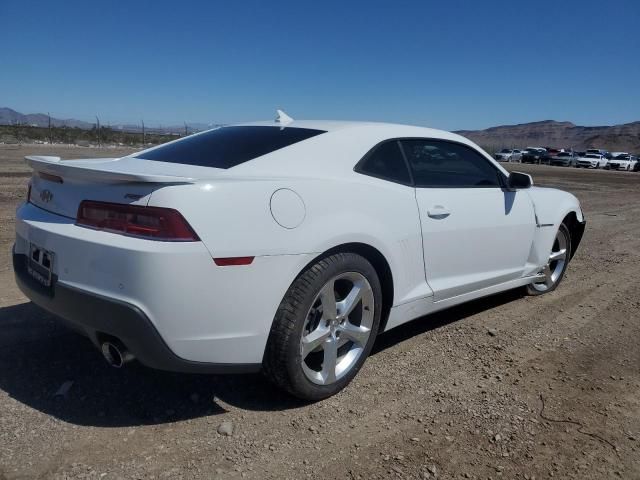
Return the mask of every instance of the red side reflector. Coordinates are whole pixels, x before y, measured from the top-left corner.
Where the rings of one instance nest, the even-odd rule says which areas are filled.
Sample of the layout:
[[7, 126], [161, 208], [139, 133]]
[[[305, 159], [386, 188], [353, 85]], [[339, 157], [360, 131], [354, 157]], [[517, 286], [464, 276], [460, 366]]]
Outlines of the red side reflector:
[[177, 210], [166, 208], [141, 206], [84, 200], [80, 203], [76, 224], [97, 229], [131, 236], [164, 241], [199, 241], [198, 237], [184, 218]]
[[214, 258], [215, 264], [219, 266], [233, 266], [248, 265], [252, 263], [255, 257], [253, 256], [248, 256], [246, 257], [236, 257], [218, 258]]

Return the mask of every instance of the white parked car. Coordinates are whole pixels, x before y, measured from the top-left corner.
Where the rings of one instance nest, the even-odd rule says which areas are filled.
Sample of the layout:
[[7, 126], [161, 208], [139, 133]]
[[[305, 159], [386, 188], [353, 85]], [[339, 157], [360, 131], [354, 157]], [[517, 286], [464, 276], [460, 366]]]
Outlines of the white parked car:
[[17, 284], [32, 301], [85, 332], [112, 365], [119, 367], [134, 357], [149, 367], [184, 372], [264, 372], [273, 382], [298, 397], [315, 400], [335, 394], [352, 380], [370, 352], [377, 334], [424, 315], [501, 291], [522, 287], [535, 296], [556, 289], [582, 237], [585, 222], [578, 200], [568, 192], [533, 186], [530, 175], [508, 172], [480, 148], [459, 135], [427, 128], [387, 124], [292, 120], [282, 114], [278, 121], [237, 125], [213, 129], [125, 157], [95, 160], [62, 160], [56, 157], [26, 157], [33, 170], [28, 201], [18, 208], [13, 256]]
[[495, 158], [497, 161], [508, 162], [521, 162], [522, 154], [520, 150], [514, 149], [503, 149], [495, 154]]
[[607, 166], [607, 160], [605, 156], [601, 154], [587, 153], [579, 158], [578, 157], [576, 167], [581, 168], [595, 168], [593, 169], [603, 168]]
[[632, 171], [636, 168], [637, 159], [636, 157], [625, 152], [615, 152], [611, 154], [614, 157], [607, 162], [606, 168], [614, 170], [619, 170]]

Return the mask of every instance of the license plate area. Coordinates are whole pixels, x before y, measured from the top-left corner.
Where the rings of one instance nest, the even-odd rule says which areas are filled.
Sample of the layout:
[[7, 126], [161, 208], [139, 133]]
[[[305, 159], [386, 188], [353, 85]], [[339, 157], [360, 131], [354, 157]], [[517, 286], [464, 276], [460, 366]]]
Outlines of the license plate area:
[[27, 273], [38, 283], [44, 287], [50, 288], [52, 284], [52, 273], [54, 261], [54, 253], [44, 249], [32, 243], [30, 243], [29, 254], [27, 262]]

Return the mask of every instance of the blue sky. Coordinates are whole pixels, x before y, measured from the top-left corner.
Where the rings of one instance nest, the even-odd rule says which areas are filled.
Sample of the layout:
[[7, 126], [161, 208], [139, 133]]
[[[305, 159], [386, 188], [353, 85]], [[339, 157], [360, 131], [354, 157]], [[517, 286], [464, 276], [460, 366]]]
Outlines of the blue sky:
[[0, 0], [0, 104], [27, 113], [50, 111], [53, 116], [90, 120], [98, 113], [103, 123], [145, 121], [149, 124], [179, 124], [184, 122], [231, 122], [272, 118], [277, 107], [284, 108], [292, 117], [392, 121], [452, 129], [478, 128], [547, 119], [566, 120], [585, 125], [614, 124], [640, 120], [640, 0], [437, 1], [394, 2], [362, 1], [167, 1], [58, 1]]

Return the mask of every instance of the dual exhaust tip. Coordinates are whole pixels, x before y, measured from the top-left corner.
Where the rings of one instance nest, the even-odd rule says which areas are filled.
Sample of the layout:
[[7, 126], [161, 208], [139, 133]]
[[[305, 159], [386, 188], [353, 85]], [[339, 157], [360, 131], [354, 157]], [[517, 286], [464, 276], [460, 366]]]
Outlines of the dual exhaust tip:
[[127, 363], [135, 359], [134, 355], [126, 349], [126, 348], [119, 340], [106, 341], [101, 344], [101, 352], [108, 364], [115, 368], [122, 368]]

